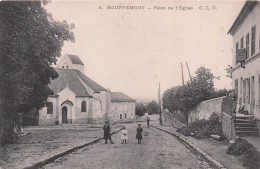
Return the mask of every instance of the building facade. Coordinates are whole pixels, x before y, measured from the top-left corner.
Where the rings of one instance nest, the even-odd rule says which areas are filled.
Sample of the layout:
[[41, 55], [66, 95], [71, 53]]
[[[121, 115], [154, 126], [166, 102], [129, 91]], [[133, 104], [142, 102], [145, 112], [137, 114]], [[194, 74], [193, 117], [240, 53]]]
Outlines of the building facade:
[[260, 2], [254, 1], [246, 1], [245, 4], [231, 27], [228, 33], [233, 36], [233, 55], [232, 72], [232, 88], [234, 89], [237, 96], [237, 110], [241, 108], [248, 112], [249, 115], [253, 115], [256, 119], [260, 120]]
[[120, 92], [111, 92], [98, 84], [84, 74], [84, 65], [80, 58], [75, 55], [70, 55], [68, 54], [63, 56], [56, 68], [54, 68], [59, 75], [57, 79], [52, 80], [49, 86], [53, 93], [53, 94], [49, 96], [47, 101], [46, 106], [39, 110], [39, 117], [38, 124], [41, 125], [67, 124], [84, 123], [95, 123], [104, 122], [104, 120], [108, 118], [114, 121], [127, 121], [135, 119], [135, 100], [124, 94]]
[[78, 123], [92, 123], [94, 119], [94, 121], [103, 120], [106, 114], [110, 112], [110, 107], [111, 103], [110, 92], [95, 82], [84, 74], [84, 65], [78, 56], [74, 55], [65, 55], [61, 60], [55, 70], [59, 75], [57, 79], [52, 80], [49, 86], [53, 93], [53, 94], [49, 96], [47, 101], [46, 106], [39, 110], [39, 125], [44, 125], [63, 124], [67, 123], [71, 124]]
[[133, 121], [135, 118], [135, 100], [124, 94], [120, 92], [111, 92], [111, 111], [110, 118], [114, 121]]

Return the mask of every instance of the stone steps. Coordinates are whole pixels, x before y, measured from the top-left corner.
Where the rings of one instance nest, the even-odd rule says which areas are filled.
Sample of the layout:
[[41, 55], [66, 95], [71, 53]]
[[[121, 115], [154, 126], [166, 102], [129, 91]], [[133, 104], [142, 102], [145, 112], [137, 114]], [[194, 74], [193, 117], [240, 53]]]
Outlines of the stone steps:
[[245, 116], [237, 116], [235, 122], [236, 122], [235, 126], [236, 124], [236, 135], [239, 136], [258, 136], [259, 134], [259, 128], [258, 130], [257, 125], [252, 115], [249, 115]]
[[236, 135], [241, 137], [246, 136], [259, 136], [259, 131], [236, 131]]

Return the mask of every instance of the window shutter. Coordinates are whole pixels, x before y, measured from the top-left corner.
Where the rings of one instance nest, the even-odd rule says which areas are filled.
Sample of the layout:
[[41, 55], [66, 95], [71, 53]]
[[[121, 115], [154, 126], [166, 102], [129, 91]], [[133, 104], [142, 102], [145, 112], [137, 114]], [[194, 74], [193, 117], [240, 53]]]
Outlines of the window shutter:
[[256, 30], [256, 26], [253, 26], [252, 29], [252, 38], [251, 42], [252, 40], [251, 49], [251, 55], [252, 57], [255, 53], [255, 36]]

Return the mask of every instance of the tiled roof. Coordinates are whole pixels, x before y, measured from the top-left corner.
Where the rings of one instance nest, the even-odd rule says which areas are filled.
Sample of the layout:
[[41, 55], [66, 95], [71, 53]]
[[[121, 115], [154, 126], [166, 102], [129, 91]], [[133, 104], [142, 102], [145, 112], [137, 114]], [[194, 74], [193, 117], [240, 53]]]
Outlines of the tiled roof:
[[106, 91], [106, 89], [95, 82], [84, 74], [78, 70], [74, 70], [81, 80], [95, 92], [104, 91]]
[[90, 95], [87, 91], [74, 71], [75, 70], [69, 69], [54, 68], [56, 69], [54, 70], [58, 73], [59, 77], [53, 80], [52, 80], [49, 86], [52, 91], [53, 89], [54, 95], [57, 95], [58, 92], [62, 90], [68, 86], [76, 95], [77, 96], [90, 96]]
[[73, 64], [79, 64], [84, 65], [80, 58], [76, 55], [67, 54], [67, 55], [71, 60]]
[[58, 92], [62, 90], [68, 86], [76, 95], [76, 96], [83, 97], [87, 97], [91, 96], [83, 85], [81, 81], [82, 80], [87, 86], [91, 88], [94, 92], [105, 91], [106, 89], [99, 85], [89, 78], [82, 73], [78, 70], [73, 69], [69, 69], [55, 68], [55, 71], [59, 74], [58, 78], [55, 79], [50, 82], [49, 86], [52, 91], [53, 89], [54, 95], [57, 95]]
[[111, 102], [135, 102], [135, 100], [124, 94], [120, 92], [111, 92]]

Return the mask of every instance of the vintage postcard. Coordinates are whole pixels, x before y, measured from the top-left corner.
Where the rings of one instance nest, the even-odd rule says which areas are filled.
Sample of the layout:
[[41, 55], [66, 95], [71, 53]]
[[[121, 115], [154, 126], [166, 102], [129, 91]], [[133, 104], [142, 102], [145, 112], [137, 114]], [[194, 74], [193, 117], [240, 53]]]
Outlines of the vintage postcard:
[[0, 169], [11, 168], [92, 168], [96, 169], [105, 168], [157, 169], [178, 168], [192, 169], [205, 168], [256, 169], [260, 168], [260, 139], [259, 135], [260, 115], [260, 1], [243, 0], [235, 1], [217, 0], [205, 1], [182, 0], [98, 1], [46, 0], [26, 1], [0, 1], [0, 43], [1, 49], [0, 76], [1, 80], [0, 121]]

